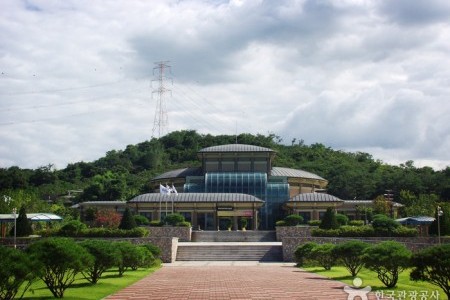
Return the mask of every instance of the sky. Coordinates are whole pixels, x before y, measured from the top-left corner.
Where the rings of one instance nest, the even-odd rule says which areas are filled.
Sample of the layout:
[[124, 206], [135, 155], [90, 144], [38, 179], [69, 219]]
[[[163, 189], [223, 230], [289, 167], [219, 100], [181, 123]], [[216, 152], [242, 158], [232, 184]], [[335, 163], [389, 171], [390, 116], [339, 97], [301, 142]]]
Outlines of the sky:
[[[0, 8], [0, 167], [36, 168], [51, 164], [58, 169], [65, 168], [69, 163], [94, 161], [113, 149], [120, 150], [131, 144], [136, 144], [175, 130], [195, 130], [201, 134], [277, 134], [287, 144], [303, 140], [305, 144], [321, 143], [336, 150], [368, 152], [375, 159], [395, 165], [412, 160], [416, 167], [430, 166], [438, 170], [450, 165], [450, 0], [329, 0], [270, 1], [254, 0], [119, 1], [65, 0], [1, 0]], [[165, 106], [167, 125], [158, 128], [158, 101]], [[160, 89], [158, 62], [167, 64]]]

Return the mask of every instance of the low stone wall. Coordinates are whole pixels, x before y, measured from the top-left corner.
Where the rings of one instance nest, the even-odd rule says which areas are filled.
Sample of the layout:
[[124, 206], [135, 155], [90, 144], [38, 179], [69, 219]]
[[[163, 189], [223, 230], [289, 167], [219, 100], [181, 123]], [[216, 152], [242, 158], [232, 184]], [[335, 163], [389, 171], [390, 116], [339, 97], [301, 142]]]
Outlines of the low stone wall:
[[176, 237], [178, 238], [180, 242], [187, 242], [191, 241], [192, 233], [192, 228], [188, 227], [176, 227], [170, 226], [154, 227], [146, 226], [148, 227], [144, 227], [150, 232], [149, 237]]
[[310, 237], [311, 235], [311, 230], [318, 227], [314, 226], [277, 226], [276, 229], [276, 235], [277, 241], [282, 241], [283, 238], [288, 237]]
[[[285, 237], [281, 238], [283, 250], [283, 260], [286, 262], [294, 262], [294, 253], [299, 244], [303, 244], [307, 242], [315, 242], [320, 244], [325, 243], [331, 243], [335, 244], [345, 242], [351, 240], [359, 240], [370, 243], [378, 243], [383, 241], [392, 240], [403, 243], [409, 249], [414, 252], [427, 247], [434, 245], [438, 243], [438, 239], [435, 237], [363, 237], [359, 238], [355, 237], [350, 237], [346, 238], [342, 237], [309, 237], [303, 236], [293, 237]], [[450, 242], [449, 240], [443, 240], [443, 242]]]

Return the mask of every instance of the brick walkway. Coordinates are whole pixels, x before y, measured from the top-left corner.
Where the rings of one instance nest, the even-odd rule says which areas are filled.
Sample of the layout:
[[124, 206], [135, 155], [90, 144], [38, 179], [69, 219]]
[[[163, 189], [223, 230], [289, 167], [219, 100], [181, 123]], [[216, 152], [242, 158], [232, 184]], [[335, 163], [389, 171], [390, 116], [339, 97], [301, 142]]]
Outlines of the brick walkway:
[[[260, 264], [245, 266], [217, 266], [213, 265], [203, 266], [165, 266], [142, 280], [106, 298], [110, 300], [127, 299], [193, 299], [197, 300], [208, 299], [320, 299], [328, 300], [347, 299], [347, 295], [343, 290], [345, 284], [318, 276], [293, 267], [274, 264]], [[372, 295], [371, 299], [375, 299]]]

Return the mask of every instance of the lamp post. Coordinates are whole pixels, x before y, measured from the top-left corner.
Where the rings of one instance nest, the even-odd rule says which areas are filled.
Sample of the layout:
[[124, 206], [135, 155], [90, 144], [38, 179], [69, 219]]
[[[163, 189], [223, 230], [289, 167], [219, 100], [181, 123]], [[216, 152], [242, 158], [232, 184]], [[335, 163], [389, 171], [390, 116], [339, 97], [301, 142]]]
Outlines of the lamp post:
[[437, 218], [438, 234], [438, 242], [440, 246], [441, 242], [440, 227], [440, 218], [443, 214], [443, 211], [442, 211], [440, 206], [437, 206]]
[[17, 209], [15, 208], [13, 208], [14, 222], [14, 248], [16, 248], [16, 235], [17, 231], [16, 227], [17, 223], [16, 212], [17, 214]]

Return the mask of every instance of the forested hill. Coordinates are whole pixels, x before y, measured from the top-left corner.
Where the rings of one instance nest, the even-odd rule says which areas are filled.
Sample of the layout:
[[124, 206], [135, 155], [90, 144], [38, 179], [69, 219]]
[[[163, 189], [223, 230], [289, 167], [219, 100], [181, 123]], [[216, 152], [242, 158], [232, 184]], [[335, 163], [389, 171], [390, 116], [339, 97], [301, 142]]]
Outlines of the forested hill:
[[304, 145], [302, 141], [292, 141], [290, 145], [283, 145], [281, 139], [275, 135], [260, 135], [242, 134], [238, 136], [224, 135], [215, 136], [198, 134], [194, 131], [177, 131], [160, 138], [129, 146], [122, 150], [114, 150], [107, 152], [105, 156], [93, 162], [78, 162], [70, 164], [64, 169], [56, 170], [50, 165], [33, 170], [14, 167], [0, 169], [0, 195], [11, 195], [28, 192], [42, 199], [56, 199], [62, 195], [66, 195], [69, 190], [79, 191], [76, 201], [128, 199], [137, 194], [151, 191], [148, 183], [151, 178], [165, 171], [188, 166], [200, 166], [196, 154], [198, 150], [208, 146], [237, 143], [257, 145], [270, 148], [278, 152], [274, 165], [301, 169], [318, 174], [329, 181], [327, 192], [343, 199], [372, 199], [389, 189], [394, 191], [395, 198], [399, 197], [400, 191], [405, 190], [417, 196], [421, 194], [436, 194], [440, 201], [450, 201], [450, 166], [444, 170], [436, 171], [429, 167], [416, 168], [411, 161], [399, 166], [393, 166], [374, 159], [369, 153], [351, 153], [334, 150], [321, 144]]

